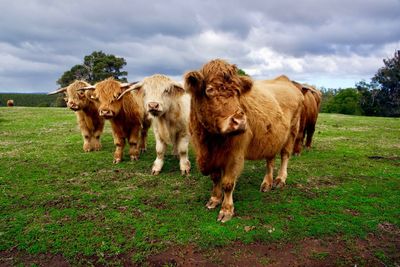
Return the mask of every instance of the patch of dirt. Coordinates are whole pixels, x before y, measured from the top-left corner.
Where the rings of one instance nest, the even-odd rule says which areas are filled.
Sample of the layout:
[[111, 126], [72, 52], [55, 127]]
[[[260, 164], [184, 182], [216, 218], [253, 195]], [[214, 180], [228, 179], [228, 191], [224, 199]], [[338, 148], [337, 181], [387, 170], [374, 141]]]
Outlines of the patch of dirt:
[[249, 244], [235, 243], [229, 246], [212, 250], [203, 250], [197, 249], [193, 246], [179, 247], [171, 248], [160, 254], [151, 256], [147, 259], [147, 263], [151, 266], [265, 266], [361, 266], [387, 266], [388, 262], [395, 266], [400, 265], [400, 230], [395, 225], [388, 223], [383, 223], [378, 226], [379, 231], [374, 234], [370, 234], [364, 239], [346, 240], [340, 237], [334, 237], [323, 239], [307, 238], [297, 242], [288, 243], [256, 244]]
[[109, 256], [76, 256], [74, 263], [70, 263], [61, 255], [43, 254], [33, 255], [14, 249], [0, 252], [0, 266], [15, 266], [21, 264], [25, 266], [30, 266], [34, 264], [40, 266], [70, 266], [76, 263], [85, 266], [105, 266], [115, 264], [125, 266], [245, 266], [272, 266], [276, 267], [285, 266], [385, 266], [400, 266], [400, 229], [391, 223], [385, 222], [378, 225], [376, 233], [370, 233], [363, 239], [346, 239], [339, 236], [320, 239], [314, 238], [306, 238], [299, 241], [286, 243], [278, 242], [267, 244], [263, 243], [245, 244], [237, 242], [228, 246], [212, 249], [200, 249], [193, 245], [172, 247], [161, 253], [149, 256], [144, 262], [137, 264], [132, 261], [135, 251], [131, 251], [125, 254]]
[[368, 156], [368, 159], [380, 161], [388, 161], [392, 164], [396, 166], [400, 166], [400, 157], [398, 156], [384, 157], [386, 156], [373, 155], [375, 156]]
[[68, 262], [63, 256], [58, 254], [54, 255], [49, 253], [44, 254], [32, 255], [18, 250], [14, 248], [15, 249], [4, 251], [0, 251], [0, 266], [4, 267], [9, 266], [15, 266], [19, 265], [28, 266], [36, 265], [41, 266], [54, 266], [63, 267], [72, 266]]

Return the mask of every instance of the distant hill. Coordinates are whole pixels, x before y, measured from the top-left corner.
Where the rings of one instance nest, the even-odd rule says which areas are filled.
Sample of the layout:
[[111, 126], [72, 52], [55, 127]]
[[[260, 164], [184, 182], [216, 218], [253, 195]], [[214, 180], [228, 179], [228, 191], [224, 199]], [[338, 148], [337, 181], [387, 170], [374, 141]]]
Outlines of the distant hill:
[[59, 107], [66, 106], [62, 95], [48, 95], [41, 93], [0, 93], [0, 106], [7, 106], [7, 100], [11, 99], [14, 100], [14, 106], [40, 107]]

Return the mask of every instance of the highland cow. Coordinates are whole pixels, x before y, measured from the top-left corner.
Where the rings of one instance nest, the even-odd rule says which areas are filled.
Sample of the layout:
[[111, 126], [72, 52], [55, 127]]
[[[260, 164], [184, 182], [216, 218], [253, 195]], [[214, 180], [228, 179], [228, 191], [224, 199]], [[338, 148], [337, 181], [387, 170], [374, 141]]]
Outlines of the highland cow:
[[146, 78], [141, 82], [134, 85], [124, 93], [134, 90], [138, 92], [143, 92], [144, 96], [144, 106], [146, 110], [153, 118], [153, 129], [156, 141], [156, 147], [157, 157], [153, 164], [152, 171], [152, 175], [158, 175], [163, 167], [164, 161], [164, 157], [168, 144], [172, 144], [174, 154], [179, 156], [180, 160], [180, 169], [182, 175], [190, 173], [190, 163], [188, 157], [189, 133], [188, 126], [190, 107], [190, 97], [180, 84], [163, 75], [157, 74]]
[[151, 121], [143, 106], [143, 93], [139, 92], [135, 92], [131, 94], [126, 94], [120, 98], [121, 94], [135, 83], [121, 83], [113, 78], [109, 78], [100, 82], [93, 86], [86, 87], [85, 90], [92, 90], [91, 95], [91, 99], [98, 102], [99, 108], [99, 115], [104, 118], [110, 120], [114, 141], [116, 148], [113, 162], [118, 163], [122, 161], [124, 145], [127, 138], [130, 147], [129, 152], [131, 160], [138, 160], [140, 152], [144, 152], [146, 149], [146, 145], [147, 131], [151, 124]]
[[293, 81], [294, 85], [303, 93], [304, 97], [303, 107], [300, 119], [299, 131], [295, 141], [293, 152], [296, 155], [300, 155], [302, 151], [305, 137], [307, 136], [305, 146], [307, 149], [311, 148], [312, 140], [319, 112], [321, 100], [322, 95], [320, 91], [310, 86]]
[[47, 93], [50, 95], [60, 93], [65, 93], [65, 100], [68, 107], [75, 112], [84, 143], [83, 146], [83, 150], [86, 152], [93, 151], [97, 151], [101, 149], [100, 137], [103, 131], [104, 125], [104, 119], [98, 115], [98, 106], [94, 102], [89, 99], [89, 95], [82, 88], [90, 86], [86, 81], [76, 80], [68, 86], [59, 89], [53, 92]]
[[[248, 77], [238, 75], [238, 68], [222, 60], [216, 59], [206, 64], [198, 71], [190, 71], [184, 76], [185, 88], [191, 93], [190, 123], [189, 127], [193, 144], [196, 151], [196, 158], [199, 169], [205, 175], [210, 175], [213, 182], [213, 187], [210, 198], [205, 207], [211, 209], [215, 208], [222, 202], [221, 209], [218, 216], [218, 221], [225, 222], [231, 219], [234, 214], [233, 193], [237, 179], [242, 171], [245, 159], [253, 160], [266, 159], [266, 166], [267, 172], [261, 185], [260, 191], [268, 191], [273, 187], [278, 188], [284, 186], [287, 176], [288, 161], [292, 151], [295, 138], [298, 131], [300, 114], [304, 98], [301, 92], [286, 77], [282, 76], [274, 80], [254, 81]], [[281, 156], [281, 166], [277, 177], [273, 181], [273, 171], [275, 155], [280, 152]]]

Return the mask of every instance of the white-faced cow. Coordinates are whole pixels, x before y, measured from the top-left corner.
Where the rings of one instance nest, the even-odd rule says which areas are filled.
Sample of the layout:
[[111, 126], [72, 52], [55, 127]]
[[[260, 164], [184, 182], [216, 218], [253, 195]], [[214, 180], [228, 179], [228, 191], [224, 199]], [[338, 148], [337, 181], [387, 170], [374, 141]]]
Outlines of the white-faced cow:
[[59, 89], [53, 92], [47, 93], [50, 95], [60, 93], [65, 93], [65, 100], [69, 108], [75, 112], [84, 142], [83, 146], [83, 150], [87, 152], [95, 150], [96, 151], [101, 149], [100, 137], [103, 131], [104, 125], [104, 119], [98, 115], [98, 106], [93, 101], [89, 100], [89, 97], [82, 88], [90, 86], [86, 81], [76, 80], [68, 86]]
[[[266, 166], [267, 172], [261, 185], [261, 191], [267, 191], [274, 187], [283, 187], [286, 181], [288, 161], [292, 151], [295, 138], [298, 131], [300, 114], [304, 97], [288, 78], [282, 76], [275, 80], [253, 81], [248, 77], [238, 75], [238, 68], [222, 60], [216, 59], [206, 64], [198, 71], [187, 72], [184, 78], [185, 88], [191, 93], [190, 131], [193, 145], [196, 151], [197, 164], [201, 172], [205, 175], [210, 175], [213, 182], [213, 187], [210, 199], [206, 205], [210, 209], [216, 208], [222, 201], [222, 206], [218, 216], [218, 221], [225, 222], [231, 219], [234, 213], [233, 193], [237, 179], [243, 168], [245, 159], [253, 160], [266, 159]], [[281, 166], [277, 177], [273, 180], [274, 157], [277, 153], [281, 153]]]
[[167, 148], [167, 144], [172, 144], [174, 154], [179, 156], [180, 160], [180, 168], [182, 175], [190, 173], [190, 163], [188, 157], [189, 132], [188, 128], [190, 107], [190, 97], [180, 84], [163, 75], [158, 74], [145, 78], [124, 92], [133, 91], [144, 94], [144, 106], [146, 110], [153, 118], [153, 129], [156, 140], [156, 148], [157, 156], [152, 168], [152, 174], [155, 175], [159, 174], [164, 164], [164, 156]]
[[129, 152], [131, 160], [138, 160], [140, 152], [144, 152], [146, 149], [146, 143], [147, 131], [151, 124], [151, 121], [143, 106], [143, 93], [137, 92], [130, 94], [126, 94], [120, 98], [120, 95], [134, 83], [121, 83], [113, 78], [109, 78], [100, 82], [93, 86], [86, 87], [85, 90], [92, 90], [91, 95], [91, 99], [98, 102], [99, 108], [99, 115], [104, 118], [110, 120], [114, 141], [116, 148], [113, 162], [117, 163], [121, 162], [126, 138], [130, 146]]

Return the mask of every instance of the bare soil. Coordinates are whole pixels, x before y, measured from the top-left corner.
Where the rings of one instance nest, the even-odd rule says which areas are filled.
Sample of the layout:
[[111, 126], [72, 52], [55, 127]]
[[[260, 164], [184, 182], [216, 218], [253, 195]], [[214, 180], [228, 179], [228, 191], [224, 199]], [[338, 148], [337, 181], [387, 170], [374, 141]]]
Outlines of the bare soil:
[[[308, 266], [400, 266], [400, 229], [391, 223], [383, 223], [378, 225], [378, 232], [369, 234], [363, 239], [346, 240], [339, 236], [320, 239], [308, 238], [294, 242], [265, 244], [261, 243], [245, 244], [237, 242], [229, 246], [211, 249], [201, 249], [192, 245], [171, 247], [159, 254], [149, 256], [143, 263], [138, 264], [131, 261], [134, 252], [102, 259], [95, 257], [76, 259], [81, 264], [99, 266], [115, 265], [130, 266], [246, 266]], [[62, 255], [43, 254], [31, 255], [15, 249], [0, 252], [0, 266], [15, 266], [21, 264], [25, 266], [30, 266], [34, 264], [40, 266], [72, 266]]]

